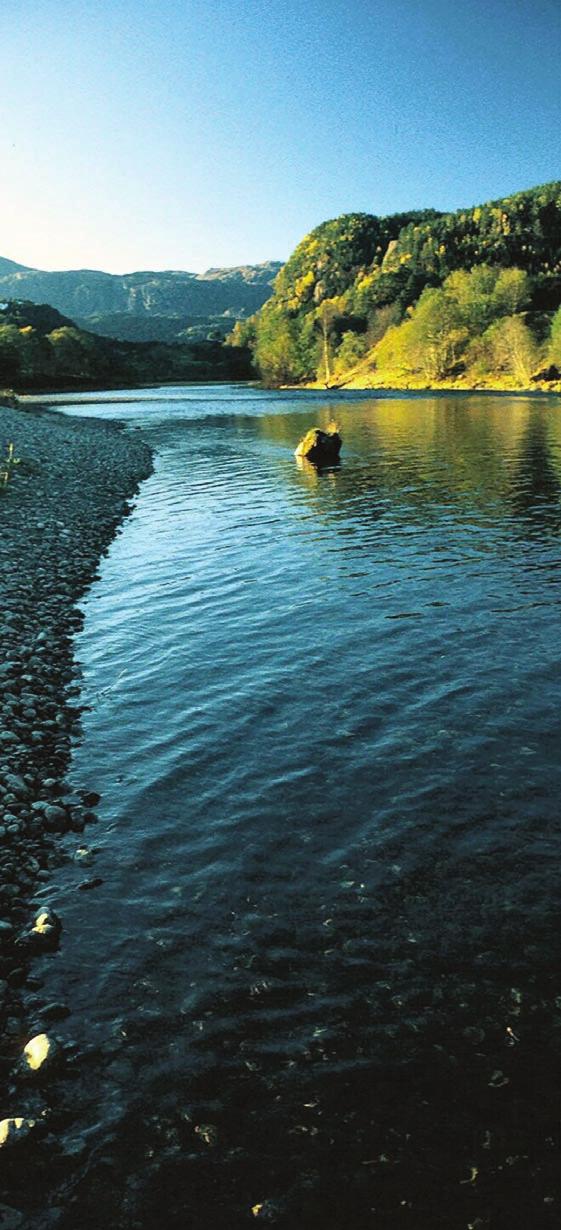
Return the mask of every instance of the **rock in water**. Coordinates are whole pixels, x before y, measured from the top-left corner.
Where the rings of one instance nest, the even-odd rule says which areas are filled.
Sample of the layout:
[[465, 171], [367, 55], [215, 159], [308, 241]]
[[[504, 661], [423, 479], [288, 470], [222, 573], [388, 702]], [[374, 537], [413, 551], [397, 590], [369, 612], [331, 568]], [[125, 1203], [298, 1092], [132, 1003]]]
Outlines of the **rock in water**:
[[326, 432], [318, 428], [311, 428], [299, 443], [295, 451], [295, 456], [305, 458], [317, 465], [332, 465], [338, 462], [342, 443], [342, 439], [336, 426], [332, 425]]
[[36, 950], [55, 950], [58, 946], [62, 925], [61, 920], [55, 912], [48, 907], [43, 907], [38, 911], [32, 928], [28, 935], [28, 940]]

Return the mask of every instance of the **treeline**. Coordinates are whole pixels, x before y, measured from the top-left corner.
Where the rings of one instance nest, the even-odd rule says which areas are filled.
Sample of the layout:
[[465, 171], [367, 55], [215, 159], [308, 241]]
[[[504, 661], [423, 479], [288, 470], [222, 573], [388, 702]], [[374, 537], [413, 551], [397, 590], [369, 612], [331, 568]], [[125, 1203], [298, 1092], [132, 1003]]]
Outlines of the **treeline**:
[[503, 269], [482, 265], [469, 272], [457, 271], [446, 278], [441, 288], [425, 288], [413, 310], [409, 310], [400, 324], [390, 326], [372, 350], [370, 362], [383, 383], [437, 383], [464, 377], [472, 385], [493, 383], [497, 387], [527, 388], [533, 380], [551, 381], [559, 379], [561, 364], [561, 308], [553, 315], [526, 310], [532, 299], [532, 280], [525, 271], [512, 267]]
[[561, 363], [559, 310], [561, 303], [561, 182], [556, 182], [488, 204], [446, 215], [434, 211], [380, 218], [354, 213], [323, 224], [302, 241], [276, 278], [273, 297], [251, 320], [238, 323], [229, 339], [233, 344], [250, 349], [262, 378], [271, 384], [319, 381], [328, 385], [344, 382], [351, 373], [361, 373], [365, 383], [386, 382], [469, 380], [523, 388], [533, 377], [558, 378], [557, 365]]
[[156, 342], [134, 343], [98, 336], [81, 329], [51, 306], [16, 301], [0, 305], [0, 388], [11, 388], [17, 391], [119, 386], [166, 382], [249, 379], [254, 372], [245, 353], [214, 341], [174, 345]]

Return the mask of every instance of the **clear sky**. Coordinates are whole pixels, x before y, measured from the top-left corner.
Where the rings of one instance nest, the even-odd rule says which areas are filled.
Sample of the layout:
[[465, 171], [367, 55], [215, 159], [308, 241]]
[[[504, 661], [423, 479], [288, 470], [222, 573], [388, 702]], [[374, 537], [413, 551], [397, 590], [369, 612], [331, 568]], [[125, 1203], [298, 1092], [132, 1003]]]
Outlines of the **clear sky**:
[[352, 211], [383, 213], [430, 206], [445, 209], [466, 206], [561, 177], [561, 0], [14, 0], [0, 0], [1, 125], [0, 255], [41, 268], [191, 269], [286, 258], [303, 235], [326, 218]]

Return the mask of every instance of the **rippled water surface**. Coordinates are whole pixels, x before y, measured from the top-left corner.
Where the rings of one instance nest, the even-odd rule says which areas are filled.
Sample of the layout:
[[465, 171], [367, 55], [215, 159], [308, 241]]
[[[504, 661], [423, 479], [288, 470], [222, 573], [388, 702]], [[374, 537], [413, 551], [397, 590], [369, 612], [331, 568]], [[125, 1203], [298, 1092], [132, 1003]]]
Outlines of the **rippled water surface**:
[[[71, 862], [47, 893], [64, 918], [64, 944], [43, 970], [51, 997], [72, 1007], [59, 1032], [77, 1043], [78, 1060], [57, 1091], [67, 1165], [51, 1203], [60, 1227], [157, 1227], [233, 1230], [262, 1222], [293, 1230], [311, 1227], [521, 1227], [559, 1225], [559, 1100], [561, 1008], [559, 753], [561, 725], [561, 413], [558, 399], [267, 393], [250, 388], [205, 386], [64, 399], [69, 412], [116, 417], [141, 430], [156, 451], [155, 466], [86, 603], [86, 626], [77, 643], [88, 705], [74, 776], [102, 793], [99, 825], [83, 834], [92, 862]], [[297, 465], [292, 451], [305, 429], [336, 415], [345, 439], [341, 467], [323, 473]], [[91, 893], [76, 891], [86, 875], [103, 880]]]

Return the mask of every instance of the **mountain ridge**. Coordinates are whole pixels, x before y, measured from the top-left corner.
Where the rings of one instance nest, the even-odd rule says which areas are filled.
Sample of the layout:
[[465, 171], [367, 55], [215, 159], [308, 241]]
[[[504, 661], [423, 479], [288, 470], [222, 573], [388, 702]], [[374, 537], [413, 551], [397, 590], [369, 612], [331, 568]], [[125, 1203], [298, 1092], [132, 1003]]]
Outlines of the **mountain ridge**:
[[19, 272], [33, 272], [32, 267], [22, 265], [7, 258], [0, 256], [0, 276], [7, 275]]
[[[263, 262], [257, 265], [216, 269], [200, 274], [179, 270], [157, 271], [143, 270], [121, 275], [92, 269], [47, 271], [34, 269], [0, 257], [0, 300], [11, 301], [18, 300], [49, 304], [71, 319], [78, 319], [98, 333], [104, 333], [104, 318], [119, 316], [148, 318], [158, 316], [199, 319], [199, 333], [212, 329], [225, 334], [234, 320], [254, 314], [270, 296], [274, 279], [282, 266], [281, 262]], [[220, 325], [220, 317], [225, 317], [224, 326]]]

